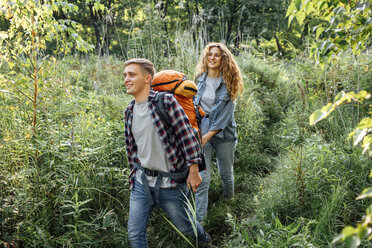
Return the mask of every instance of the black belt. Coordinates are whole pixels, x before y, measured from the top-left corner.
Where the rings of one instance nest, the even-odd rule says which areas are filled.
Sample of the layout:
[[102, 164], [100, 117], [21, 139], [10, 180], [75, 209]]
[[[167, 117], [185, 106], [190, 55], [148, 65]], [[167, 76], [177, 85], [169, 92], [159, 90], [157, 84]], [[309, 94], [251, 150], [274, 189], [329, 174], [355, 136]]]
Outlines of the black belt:
[[154, 177], [158, 176], [158, 171], [153, 170], [146, 168], [145, 167], [143, 171], [146, 175]]
[[[175, 180], [176, 183], [181, 183], [186, 182], [189, 172], [188, 168], [181, 172], [161, 172], [142, 167], [139, 163], [134, 163], [134, 166], [138, 169], [144, 172], [141, 177], [146, 197], [148, 202], [150, 206], [154, 204], [158, 204], [160, 185], [163, 177], [169, 177]], [[147, 179], [145, 175], [153, 176], [157, 176], [156, 182], [155, 185], [155, 193], [154, 200], [152, 197], [149, 188]]]

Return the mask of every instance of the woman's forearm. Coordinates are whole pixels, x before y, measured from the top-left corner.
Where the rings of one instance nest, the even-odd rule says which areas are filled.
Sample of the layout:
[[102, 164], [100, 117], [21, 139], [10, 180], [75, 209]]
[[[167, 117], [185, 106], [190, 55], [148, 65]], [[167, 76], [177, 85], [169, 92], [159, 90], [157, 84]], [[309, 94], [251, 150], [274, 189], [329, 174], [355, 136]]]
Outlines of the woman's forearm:
[[204, 146], [213, 136], [217, 134], [220, 130], [212, 130], [208, 131], [204, 136], [203, 134], [202, 141], [202, 147], [204, 147]]

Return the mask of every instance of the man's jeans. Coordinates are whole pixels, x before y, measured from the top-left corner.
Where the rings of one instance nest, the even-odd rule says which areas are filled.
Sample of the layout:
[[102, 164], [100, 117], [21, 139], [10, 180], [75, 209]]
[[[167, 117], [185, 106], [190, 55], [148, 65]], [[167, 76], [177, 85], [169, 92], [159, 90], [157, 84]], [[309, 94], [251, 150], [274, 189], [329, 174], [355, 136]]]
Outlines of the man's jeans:
[[203, 148], [205, 156], [206, 170], [200, 172], [202, 179], [202, 183], [198, 188], [195, 196], [196, 204], [197, 218], [199, 222], [203, 221], [207, 217], [208, 197], [208, 192], [210, 183], [211, 171], [212, 149], [214, 148], [216, 151], [218, 171], [221, 178], [222, 179], [222, 183], [224, 198], [227, 199], [233, 198], [234, 194], [234, 181], [233, 170], [234, 154], [236, 142], [219, 142], [209, 141]]
[[[128, 236], [131, 243], [131, 247], [136, 248], [147, 248], [148, 244], [146, 232], [150, 215], [155, 205], [149, 205], [142, 185], [136, 181], [132, 190], [130, 197], [130, 205], [128, 225]], [[159, 207], [167, 214], [178, 229], [183, 233], [189, 235], [195, 239], [195, 235], [186, 211], [184, 202], [186, 201], [184, 194], [187, 195], [188, 190], [185, 182], [174, 188], [160, 188], [159, 197]], [[199, 243], [210, 242], [209, 238], [199, 222], [196, 221], [197, 232]], [[150, 191], [153, 198], [154, 198], [154, 188], [150, 186]]]

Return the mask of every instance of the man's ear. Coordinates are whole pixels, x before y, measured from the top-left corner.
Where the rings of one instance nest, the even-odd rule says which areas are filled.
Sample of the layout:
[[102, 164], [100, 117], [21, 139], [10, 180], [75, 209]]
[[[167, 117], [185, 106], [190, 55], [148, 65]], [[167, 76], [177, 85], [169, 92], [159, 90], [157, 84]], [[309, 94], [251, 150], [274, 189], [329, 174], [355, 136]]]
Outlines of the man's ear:
[[152, 80], [152, 76], [149, 74], [147, 74], [145, 78], [146, 85], [147, 84], [151, 84]]

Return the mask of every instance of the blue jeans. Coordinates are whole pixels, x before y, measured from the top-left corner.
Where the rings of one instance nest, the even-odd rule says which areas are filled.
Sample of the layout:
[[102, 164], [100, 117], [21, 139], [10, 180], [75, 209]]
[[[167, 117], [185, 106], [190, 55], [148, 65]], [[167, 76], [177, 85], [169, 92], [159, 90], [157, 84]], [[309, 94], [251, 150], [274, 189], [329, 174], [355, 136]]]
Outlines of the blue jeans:
[[[149, 205], [142, 185], [136, 181], [134, 186], [132, 189], [130, 197], [130, 204], [128, 226], [128, 236], [132, 248], [147, 248], [148, 244], [146, 232], [150, 215], [155, 205]], [[184, 195], [187, 195], [188, 190], [185, 182], [174, 188], [160, 188], [159, 197], [159, 207], [167, 214], [178, 229], [184, 234], [189, 235], [195, 239], [195, 235], [190, 221], [186, 212], [184, 203], [186, 200]], [[208, 237], [209, 238], [199, 222], [195, 220], [196, 222], [197, 234], [199, 243], [209, 242]], [[154, 188], [150, 186], [150, 191], [153, 198], [154, 198]]]
[[203, 221], [207, 217], [208, 197], [208, 192], [210, 183], [211, 171], [212, 149], [215, 149], [217, 158], [217, 162], [218, 170], [220, 176], [222, 180], [223, 194], [225, 199], [233, 198], [234, 194], [234, 179], [233, 170], [234, 154], [236, 143], [235, 141], [231, 142], [216, 142], [212, 138], [203, 148], [205, 154], [206, 170], [200, 172], [202, 179], [202, 183], [198, 188], [195, 196], [196, 204], [197, 218], [199, 222]]

